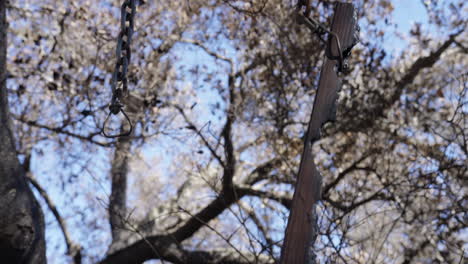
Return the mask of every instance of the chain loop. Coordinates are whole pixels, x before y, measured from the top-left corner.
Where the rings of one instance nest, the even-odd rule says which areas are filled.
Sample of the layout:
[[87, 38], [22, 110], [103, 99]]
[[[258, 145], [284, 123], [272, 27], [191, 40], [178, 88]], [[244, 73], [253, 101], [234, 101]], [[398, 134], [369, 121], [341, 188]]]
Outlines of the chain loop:
[[[133, 127], [131, 121], [123, 109], [122, 98], [128, 94], [128, 81], [127, 79], [128, 65], [131, 59], [131, 47], [132, 37], [134, 30], [134, 19], [136, 11], [136, 7], [135, 0], [125, 0], [121, 7], [120, 32], [117, 39], [116, 54], [117, 59], [114, 71], [112, 75], [111, 84], [112, 96], [111, 103], [109, 107], [110, 112], [104, 122], [102, 130], [103, 135], [110, 138], [114, 137], [127, 136], [132, 132]], [[115, 135], [109, 135], [105, 133], [105, 126], [111, 114], [116, 115], [121, 111], [130, 126], [129, 131]]]

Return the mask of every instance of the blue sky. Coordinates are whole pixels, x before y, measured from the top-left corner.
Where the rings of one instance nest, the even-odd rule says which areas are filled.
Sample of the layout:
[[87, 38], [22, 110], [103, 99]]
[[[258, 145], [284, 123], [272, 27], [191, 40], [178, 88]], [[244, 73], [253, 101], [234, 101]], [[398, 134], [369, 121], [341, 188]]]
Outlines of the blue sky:
[[398, 23], [399, 30], [403, 32], [408, 32], [411, 28], [414, 23], [418, 22], [426, 24], [428, 19], [426, 12], [423, 5], [420, 0], [395, 0], [394, 3], [395, 11], [394, 9], [393, 16], [394, 22]]
[[424, 6], [420, 0], [396, 0], [392, 2], [394, 6], [394, 10], [392, 14], [392, 22], [396, 24], [397, 26], [393, 32], [393, 34], [388, 34], [391, 32], [386, 32], [384, 46], [388, 51], [392, 51], [392, 55], [397, 55], [401, 52], [403, 52], [404, 48], [409, 44], [406, 40], [402, 39], [395, 34], [397, 32], [404, 35], [404, 36], [408, 36], [409, 32], [415, 23], [420, 23], [424, 25], [428, 25], [428, 17]]

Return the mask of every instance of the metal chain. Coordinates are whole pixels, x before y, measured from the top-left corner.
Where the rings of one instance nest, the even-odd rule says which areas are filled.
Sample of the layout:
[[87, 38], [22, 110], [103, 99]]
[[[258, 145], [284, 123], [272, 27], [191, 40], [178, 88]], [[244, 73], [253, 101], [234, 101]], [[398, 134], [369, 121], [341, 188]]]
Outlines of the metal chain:
[[[320, 41], [326, 45], [325, 53], [328, 59], [333, 60], [338, 60], [338, 71], [343, 73], [347, 73], [348, 67], [346, 60], [349, 56], [352, 48], [358, 43], [357, 35], [354, 36], [355, 38], [352, 44], [343, 51], [341, 45], [339, 37], [336, 33], [330, 30], [321, 23], [308, 15], [310, 12], [310, 7], [305, 3], [309, 1], [299, 1], [296, 11], [297, 13], [297, 22], [300, 24], [304, 24], [318, 37]], [[331, 40], [334, 40], [338, 51], [338, 56], [332, 54], [331, 45]], [[328, 42], [323, 36], [328, 33], [330, 35]], [[305, 8], [304, 12], [301, 11]]]
[[[132, 131], [133, 127], [129, 118], [123, 109], [122, 98], [128, 94], [128, 82], [127, 77], [128, 67], [131, 57], [131, 47], [132, 37], [134, 30], [134, 19], [136, 11], [136, 7], [135, 0], [125, 0], [121, 7], [121, 24], [120, 26], [121, 30], [118, 36], [117, 40], [116, 55], [117, 59], [114, 71], [111, 79], [112, 99], [109, 108], [110, 112], [105, 121], [104, 122], [102, 132], [107, 137], [115, 137], [128, 136]], [[130, 126], [129, 131], [115, 135], [109, 135], [105, 133], [105, 126], [111, 114], [117, 115], [120, 112], [122, 112]]]

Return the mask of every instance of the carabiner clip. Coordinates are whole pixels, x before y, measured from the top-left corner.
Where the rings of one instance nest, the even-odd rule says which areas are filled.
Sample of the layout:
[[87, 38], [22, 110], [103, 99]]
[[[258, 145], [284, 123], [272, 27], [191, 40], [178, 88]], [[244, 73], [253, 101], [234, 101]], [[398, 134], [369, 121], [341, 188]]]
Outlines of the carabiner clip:
[[[346, 54], [343, 52], [340, 41], [338, 35], [334, 32], [326, 28], [318, 21], [310, 17], [305, 16], [305, 15], [300, 13], [300, 11], [297, 11], [297, 19], [299, 24], [305, 24], [313, 33], [318, 34], [319, 38], [322, 42], [326, 42], [326, 46], [325, 53], [326, 57], [330, 60], [334, 60], [338, 61], [338, 71], [341, 72], [346, 73], [348, 67], [345, 62], [345, 58]], [[338, 50], [338, 56], [333, 55], [331, 47], [333, 39], [335, 41], [336, 47]], [[325, 40], [320, 36], [328, 32], [328, 41]]]
[[[115, 103], [110, 105], [109, 108], [110, 111], [103, 124], [102, 130], [102, 134], [106, 137], [108, 138], [112, 138], [128, 136], [130, 135], [133, 129], [133, 126], [128, 116], [122, 108], [124, 106], [118, 102]], [[114, 135], [110, 135], [105, 132], [106, 125], [110, 116], [112, 115], [116, 115], [120, 112], [122, 112], [122, 113], [126, 119], [126, 120], [130, 126], [129, 130], [123, 133], [121, 133]]]
[[[325, 52], [326, 56], [329, 60], [338, 60], [338, 71], [343, 73], [347, 70], [347, 66], [344, 61], [344, 55], [341, 46], [340, 40], [338, 36], [335, 32], [331, 31], [329, 31], [329, 38]], [[334, 56], [331, 49], [333, 38], [335, 41], [335, 43], [338, 50], [339, 55], [338, 56]]]

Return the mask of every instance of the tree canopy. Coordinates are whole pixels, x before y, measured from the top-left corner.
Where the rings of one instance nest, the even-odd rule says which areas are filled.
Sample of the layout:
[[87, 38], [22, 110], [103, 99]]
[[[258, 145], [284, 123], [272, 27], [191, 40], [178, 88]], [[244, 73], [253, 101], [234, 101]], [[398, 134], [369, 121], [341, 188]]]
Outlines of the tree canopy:
[[[307, 28], [296, 23], [293, 0], [137, 1], [131, 60], [128, 68], [129, 94], [123, 102], [135, 128], [131, 136], [114, 139], [103, 138], [101, 131], [111, 97], [110, 81], [116, 62], [115, 49], [120, 23], [120, 1], [18, 0], [7, 3], [8, 39], [6, 50], [6, 69], [0, 94], [0, 135], [14, 141], [7, 150], [0, 142], [0, 166], [17, 159], [21, 168], [8, 176], [27, 180], [44, 213], [46, 251], [48, 263], [141, 263], [152, 260], [156, 263], [273, 263], [278, 260], [286, 226], [305, 133], [324, 57], [324, 45]], [[317, 207], [319, 233], [313, 249], [319, 263], [460, 263], [467, 258], [468, 165], [467, 26], [465, 0], [419, 1], [420, 10], [427, 18], [427, 23], [413, 23], [408, 33], [397, 26], [410, 21], [397, 21], [393, 15], [396, 0], [362, 0], [355, 1], [360, 29], [360, 41], [349, 58], [350, 74], [343, 75], [336, 121], [323, 127], [321, 140], [314, 144], [315, 161], [323, 177], [322, 198]], [[330, 26], [334, 1], [311, 1], [311, 16]], [[119, 116], [112, 116], [111, 127], [116, 130], [127, 128]], [[36, 203], [31, 195], [26, 195], [29, 204]], [[7, 198], [0, 198], [1, 210]], [[7, 188], [2, 179], [0, 192]]]

